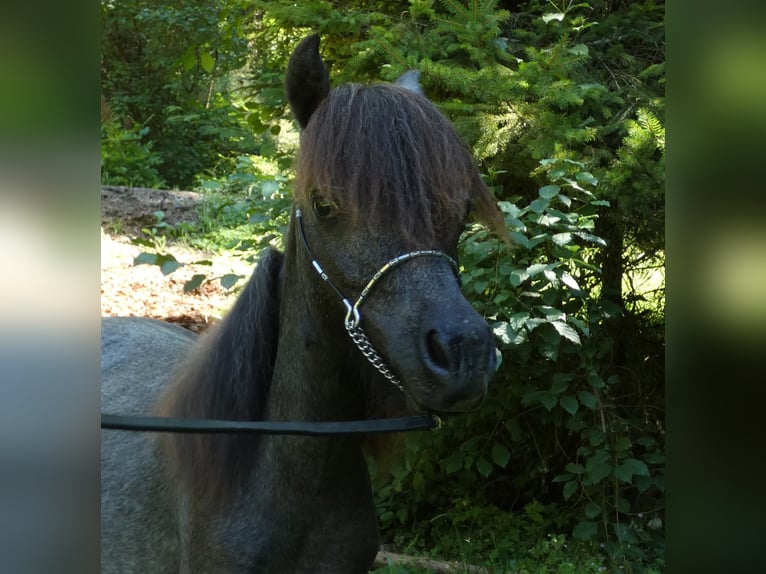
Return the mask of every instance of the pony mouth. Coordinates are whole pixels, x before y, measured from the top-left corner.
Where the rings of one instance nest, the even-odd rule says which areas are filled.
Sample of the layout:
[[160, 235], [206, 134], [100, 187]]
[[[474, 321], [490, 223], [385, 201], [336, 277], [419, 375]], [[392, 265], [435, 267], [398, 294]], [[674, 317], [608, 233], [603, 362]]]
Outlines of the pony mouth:
[[451, 415], [470, 412], [480, 406], [483, 402], [486, 396], [486, 391], [478, 393], [471, 397], [463, 398], [459, 400], [439, 401], [425, 401], [417, 399], [409, 389], [405, 392], [407, 408], [417, 414]]

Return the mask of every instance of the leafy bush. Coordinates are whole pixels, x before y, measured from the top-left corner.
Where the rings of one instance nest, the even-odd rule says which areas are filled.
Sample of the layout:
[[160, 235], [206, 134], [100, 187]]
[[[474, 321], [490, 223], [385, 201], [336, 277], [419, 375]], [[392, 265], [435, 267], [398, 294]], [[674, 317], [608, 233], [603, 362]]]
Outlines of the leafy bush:
[[166, 182], [160, 177], [157, 167], [162, 163], [162, 158], [153, 149], [153, 143], [145, 139], [149, 132], [148, 128], [135, 123], [130, 129], [125, 129], [116, 120], [106, 119], [101, 123], [101, 180], [102, 184], [163, 188]]

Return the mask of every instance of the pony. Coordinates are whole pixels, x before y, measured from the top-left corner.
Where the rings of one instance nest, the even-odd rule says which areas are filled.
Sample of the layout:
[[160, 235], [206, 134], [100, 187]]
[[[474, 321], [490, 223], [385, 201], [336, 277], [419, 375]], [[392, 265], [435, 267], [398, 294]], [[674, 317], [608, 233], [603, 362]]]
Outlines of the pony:
[[[448, 121], [423, 94], [414, 71], [392, 84], [330, 86], [328, 71], [319, 54], [319, 37], [313, 34], [300, 42], [289, 60], [285, 84], [288, 101], [301, 130], [291, 219], [284, 238], [284, 253], [271, 248], [262, 254], [249, 281], [225, 318], [199, 337], [175, 325], [142, 318], [103, 318], [102, 323], [102, 410], [124, 414], [245, 421], [347, 421], [425, 413], [459, 413], [481, 404], [496, 367], [494, 340], [488, 325], [463, 296], [456, 271], [458, 238], [471, 216], [502, 232], [502, 218], [470, 154]], [[309, 573], [356, 574], [369, 571], [379, 546], [379, 536], [362, 436], [321, 437], [225, 434], [130, 433], [107, 430], [102, 431], [102, 573]]]

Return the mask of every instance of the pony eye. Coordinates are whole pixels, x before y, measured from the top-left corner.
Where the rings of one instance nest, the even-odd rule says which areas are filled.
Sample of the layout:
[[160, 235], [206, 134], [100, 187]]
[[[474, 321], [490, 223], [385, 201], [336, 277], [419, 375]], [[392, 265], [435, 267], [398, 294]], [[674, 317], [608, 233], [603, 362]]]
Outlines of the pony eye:
[[335, 204], [331, 201], [324, 198], [316, 194], [312, 199], [312, 208], [317, 217], [322, 218], [327, 218], [333, 215], [335, 211]]

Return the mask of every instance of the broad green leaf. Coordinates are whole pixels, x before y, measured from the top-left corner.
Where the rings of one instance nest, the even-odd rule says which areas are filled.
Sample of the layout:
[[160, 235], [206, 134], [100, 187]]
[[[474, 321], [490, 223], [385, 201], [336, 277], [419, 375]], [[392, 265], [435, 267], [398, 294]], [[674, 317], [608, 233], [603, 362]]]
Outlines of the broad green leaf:
[[503, 343], [507, 345], [511, 343], [516, 336], [516, 332], [512, 328], [510, 324], [506, 322], [498, 322], [493, 328], [493, 334]]
[[566, 482], [572, 479], [573, 478], [571, 474], [567, 473], [559, 475], [558, 475], [553, 478], [551, 482], [554, 483]]
[[505, 469], [510, 459], [511, 453], [507, 447], [503, 443], [496, 442], [493, 446], [491, 453], [492, 461], [497, 465]]
[[572, 474], [582, 474], [585, 470], [584, 465], [577, 463], [568, 463], [565, 467], [566, 471]]
[[647, 467], [644, 462], [636, 459], [627, 459], [616, 467], [613, 474], [619, 479], [627, 483], [631, 482], [634, 475], [641, 476], [649, 476], [649, 472]]
[[540, 263], [536, 263], [529, 266], [526, 271], [530, 277], [532, 277], [543, 272], [548, 268], [547, 264]]
[[532, 245], [527, 237], [519, 232], [513, 231], [509, 233], [509, 235], [513, 242], [523, 246], [527, 249], [531, 249]]
[[163, 275], [168, 275], [184, 265], [183, 264], [173, 259], [170, 259], [163, 262], [160, 267]]
[[647, 476], [634, 476], [633, 484], [638, 488], [639, 492], [645, 492], [653, 483], [652, 478]]
[[593, 539], [597, 534], [597, 523], [590, 521], [582, 521], [576, 525], [572, 532], [573, 538], [585, 541]]
[[485, 458], [480, 456], [476, 461], [476, 469], [484, 478], [488, 477], [491, 473], [493, 468], [490, 462]]
[[589, 444], [594, 447], [596, 447], [604, 443], [606, 435], [603, 431], [599, 430], [592, 432], [589, 439]]
[[510, 202], [506, 201], [499, 201], [497, 204], [501, 211], [508, 214], [513, 218], [518, 218], [520, 214], [521, 210], [514, 204]]
[[196, 57], [193, 51], [191, 49], [184, 53], [181, 61], [185, 71], [191, 70], [196, 64]]
[[576, 56], [587, 56], [589, 52], [587, 45], [583, 44], [578, 44], [571, 47], [568, 51], [572, 54]]
[[539, 214], [543, 212], [547, 208], [549, 204], [549, 200], [544, 199], [542, 198], [538, 198], [531, 202], [529, 206], [532, 211]]
[[557, 373], [553, 375], [553, 380], [550, 388], [550, 392], [554, 394], [559, 395], [568, 389], [570, 382], [574, 375], [567, 374]]
[[195, 274], [191, 279], [184, 284], [183, 290], [186, 294], [197, 289], [201, 286], [202, 282], [207, 278], [204, 274]]
[[592, 519], [595, 518], [601, 514], [602, 510], [600, 506], [594, 502], [591, 501], [586, 505], [584, 510], [587, 517]]
[[[541, 307], [540, 309], [543, 313], [546, 319], [550, 321], [565, 321], [566, 317], [565, 313], [555, 308], [546, 305]], [[564, 378], [568, 381], [572, 380], [574, 377], [574, 375], [567, 373], [557, 373], [553, 375], [553, 380]]]
[[422, 472], [416, 471], [413, 477], [412, 484], [414, 491], [421, 491], [425, 489], [425, 481]]
[[563, 491], [563, 495], [565, 500], [569, 500], [578, 488], [579, 484], [576, 480], [571, 480], [564, 484]]
[[544, 199], [549, 200], [556, 196], [560, 191], [560, 186], [556, 185], [549, 185], [543, 187], [539, 189], [539, 196]]
[[607, 453], [603, 451], [598, 451], [587, 460], [585, 465], [586, 469], [586, 477], [583, 481], [587, 484], [597, 484], [612, 473], [612, 467], [609, 462], [609, 458]]
[[598, 185], [598, 179], [589, 172], [585, 171], [586, 172], [581, 172], [577, 173], [575, 177], [578, 180], [594, 186]]
[[605, 247], [607, 243], [603, 239], [595, 235], [589, 233], [583, 232], [574, 232], [574, 236], [575, 235], [586, 241]]
[[447, 459], [446, 466], [445, 470], [447, 474], [452, 474], [463, 468], [464, 460], [462, 455], [455, 454], [451, 456]]
[[603, 380], [599, 375], [595, 373], [588, 374], [588, 381], [590, 385], [596, 389], [603, 389], [606, 384]]
[[[551, 21], [563, 21], [565, 14], [560, 12], [556, 13], [547, 13], [541, 16], [544, 23], [547, 23]], [[540, 162], [545, 161], [544, 159]]]
[[520, 312], [510, 316], [509, 323], [514, 331], [519, 331], [524, 327], [526, 322], [529, 318], [529, 312]]
[[279, 189], [279, 183], [274, 180], [265, 180], [260, 185], [260, 191], [264, 198], [269, 198], [273, 196]]
[[232, 288], [242, 276], [235, 274], [225, 274], [220, 280], [221, 285], [226, 289]]
[[200, 65], [204, 71], [208, 73], [212, 72], [215, 62], [215, 61], [212, 55], [206, 52], [202, 52], [200, 55]]
[[575, 291], [580, 291], [579, 285], [575, 279], [566, 271], [561, 274], [561, 281], [571, 289]]
[[558, 333], [563, 337], [576, 344], [576, 345], [580, 345], [581, 343], [579, 336], [573, 327], [572, 327], [566, 323], [558, 321], [551, 322], [551, 324]]
[[146, 264], [154, 265], [157, 260], [157, 255], [143, 252], [134, 258], [133, 265], [135, 266], [139, 265]]
[[560, 245], [562, 246], [567, 245], [572, 243], [572, 239], [573, 237], [572, 233], [568, 232], [562, 232], [551, 235], [551, 239], [556, 245]]
[[572, 415], [576, 414], [579, 408], [579, 404], [576, 398], [569, 396], [560, 397], [559, 402], [562, 408]]
[[558, 397], [550, 393], [543, 393], [540, 399], [541, 404], [550, 412], [554, 408], [558, 401]]
[[584, 405], [587, 408], [592, 410], [596, 408], [598, 404], [598, 400], [596, 396], [592, 393], [588, 391], [579, 391], [577, 394], [580, 403]]
[[626, 436], [619, 436], [615, 441], [614, 449], [619, 452], [624, 451], [630, 448], [631, 443], [630, 439]]

